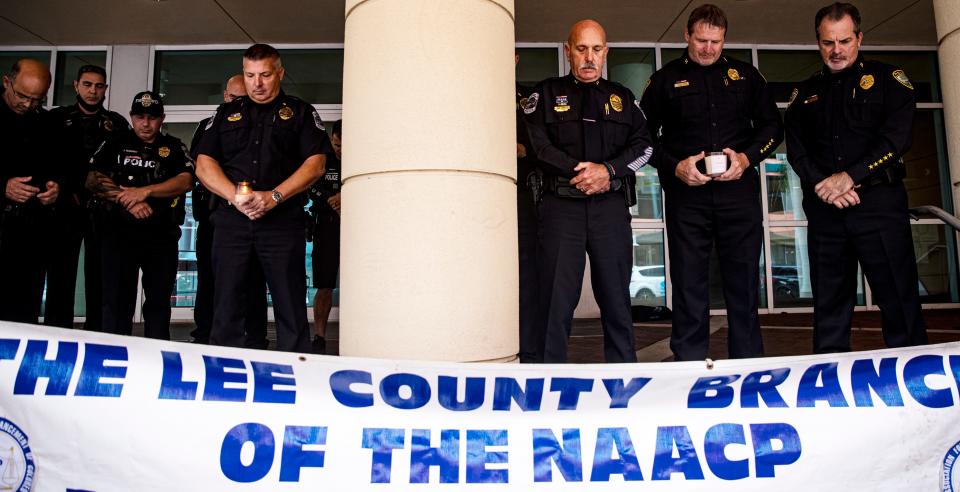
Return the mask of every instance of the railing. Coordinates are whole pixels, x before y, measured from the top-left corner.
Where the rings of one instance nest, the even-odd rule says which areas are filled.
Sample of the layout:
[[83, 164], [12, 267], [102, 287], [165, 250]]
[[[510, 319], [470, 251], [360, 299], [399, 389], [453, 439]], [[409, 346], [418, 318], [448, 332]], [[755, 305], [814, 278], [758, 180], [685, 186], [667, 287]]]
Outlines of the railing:
[[919, 220], [919, 215], [931, 215], [937, 217], [956, 231], [960, 231], [960, 219], [952, 215], [940, 208], [933, 206], [922, 206], [910, 208], [909, 213], [914, 220]]

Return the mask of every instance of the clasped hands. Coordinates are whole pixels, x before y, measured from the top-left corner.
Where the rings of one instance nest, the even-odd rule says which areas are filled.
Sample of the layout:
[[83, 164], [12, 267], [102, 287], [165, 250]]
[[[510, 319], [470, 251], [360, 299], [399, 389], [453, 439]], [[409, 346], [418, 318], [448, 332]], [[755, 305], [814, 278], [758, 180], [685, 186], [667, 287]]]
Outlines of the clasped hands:
[[5, 195], [7, 199], [17, 203], [24, 203], [35, 196], [43, 205], [49, 205], [55, 202], [59, 194], [59, 185], [53, 181], [47, 181], [45, 184], [46, 191], [41, 192], [39, 188], [28, 184], [32, 179], [31, 175], [26, 177], [13, 177], [8, 180], [5, 187]]
[[860, 198], [858, 194], [855, 190], [856, 186], [852, 178], [845, 172], [839, 172], [821, 181], [816, 185], [814, 190], [820, 199], [826, 203], [833, 205], [839, 209], [855, 206], [860, 203]]
[[689, 186], [701, 186], [711, 181], [732, 181], [740, 179], [743, 173], [750, 165], [749, 158], [743, 153], [739, 153], [729, 148], [725, 148], [721, 151], [727, 156], [729, 163], [728, 169], [724, 173], [719, 176], [713, 177], [702, 173], [697, 169], [696, 164], [705, 158], [705, 152], [694, 155], [680, 161], [677, 166], [675, 173], [676, 177]]
[[570, 180], [570, 184], [576, 186], [576, 188], [585, 194], [590, 195], [603, 193], [609, 191], [610, 187], [610, 174], [605, 165], [591, 162], [580, 162], [574, 169], [578, 174]]
[[271, 191], [252, 191], [249, 195], [243, 195], [243, 199], [236, 199], [234, 205], [239, 211], [247, 216], [251, 220], [257, 220], [261, 218], [276, 206], [277, 202], [273, 200]]

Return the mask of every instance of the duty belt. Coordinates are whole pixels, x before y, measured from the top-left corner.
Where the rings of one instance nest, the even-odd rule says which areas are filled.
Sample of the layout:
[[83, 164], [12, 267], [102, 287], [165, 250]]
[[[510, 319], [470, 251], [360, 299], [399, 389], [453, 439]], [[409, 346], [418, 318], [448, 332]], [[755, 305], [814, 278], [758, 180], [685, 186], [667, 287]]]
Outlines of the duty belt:
[[[597, 195], [588, 195], [581, 191], [566, 178], [558, 176], [544, 176], [543, 185], [545, 191], [552, 194], [557, 197], [581, 199], [585, 198], [589, 198]], [[610, 188], [608, 192], [617, 191], [623, 187], [620, 179], [612, 179], [610, 183]]]

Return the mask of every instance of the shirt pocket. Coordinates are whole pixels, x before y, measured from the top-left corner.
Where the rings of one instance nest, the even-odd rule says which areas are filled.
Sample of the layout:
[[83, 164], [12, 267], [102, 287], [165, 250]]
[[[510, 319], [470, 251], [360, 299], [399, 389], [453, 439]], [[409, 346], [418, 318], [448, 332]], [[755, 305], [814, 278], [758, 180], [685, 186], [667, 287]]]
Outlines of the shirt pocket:
[[875, 87], [873, 90], [862, 90], [858, 88], [853, 98], [844, 105], [846, 120], [851, 126], [860, 128], [865, 127], [874, 127], [880, 124], [882, 120], [884, 112], [884, 96], [882, 91]]
[[564, 111], [557, 111], [550, 107], [545, 107], [545, 122], [548, 132], [551, 136], [551, 140], [558, 143], [560, 147], [574, 146], [581, 140], [580, 112], [579, 107], [570, 106], [568, 110]]

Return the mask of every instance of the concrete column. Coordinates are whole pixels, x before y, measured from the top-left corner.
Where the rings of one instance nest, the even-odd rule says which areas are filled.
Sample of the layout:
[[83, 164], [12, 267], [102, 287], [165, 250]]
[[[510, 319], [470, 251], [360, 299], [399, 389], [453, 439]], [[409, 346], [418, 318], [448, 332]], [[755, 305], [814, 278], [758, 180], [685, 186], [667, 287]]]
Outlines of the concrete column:
[[108, 76], [107, 108], [117, 112], [129, 120], [129, 113], [134, 96], [138, 93], [147, 89], [150, 83], [151, 74], [149, 69], [150, 45], [117, 45], [112, 48], [111, 64]]
[[933, 0], [934, 5], [939, 47], [938, 51], [940, 68], [940, 79], [944, 102], [944, 115], [946, 127], [948, 147], [948, 153], [950, 161], [950, 180], [952, 184], [954, 207], [960, 207], [960, 157], [960, 3], [956, 0]]
[[342, 355], [410, 359], [505, 362], [515, 359], [518, 348], [518, 279], [515, 171], [514, 36], [514, 0], [346, 0], [343, 118], [344, 122], [340, 348]]

